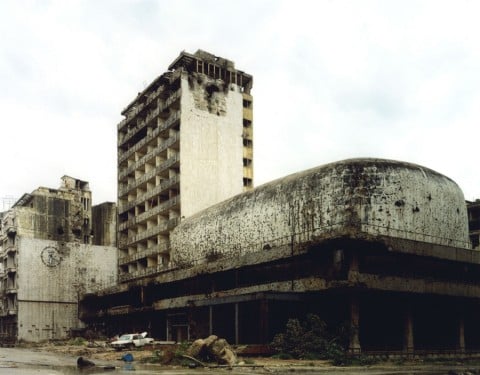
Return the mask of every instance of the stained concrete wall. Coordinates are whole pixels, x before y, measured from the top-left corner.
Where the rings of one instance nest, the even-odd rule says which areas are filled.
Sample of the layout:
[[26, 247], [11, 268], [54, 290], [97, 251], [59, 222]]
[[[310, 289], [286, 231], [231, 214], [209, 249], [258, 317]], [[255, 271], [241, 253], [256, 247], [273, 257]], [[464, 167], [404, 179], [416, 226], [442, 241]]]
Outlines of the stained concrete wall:
[[181, 115], [180, 143], [181, 157], [181, 216], [188, 217], [199, 211], [242, 192], [243, 188], [243, 145], [242, 141], [243, 121], [243, 98], [238, 86], [233, 84], [226, 86], [219, 80], [214, 80], [202, 74], [190, 73], [190, 75], [183, 73], [181, 81], [182, 94], [181, 99], [182, 110]]
[[[94, 292], [117, 283], [117, 259], [116, 248], [112, 247], [95, 246], [69, 242], [50, 241], [21, 237], [18, 240], [17, 263], [18, 334], [18, 340], [35, 341], [46, 339], [66, 337], [70, 328], [78, 328], [81, 324], [77, 317], [77, 304], [79, 296], [86, 292]], [[55, 248], [58, 255], [59, 263], [53, 262], [50, 266], [45, 262], [48, 258], [45, 248]]]
[[111, 202], [105, 202], [103, 203], [92, 207], [92, 223], [93, 239], [92, 243], [95, 245], [112, 246], [116, 246], [117, 215], [116, 204]]
[[257, 251], [292, 241], [299, 242], [340, 235], [356, 236], [369, 235], [383, 235], [458, 247], [469, 248], [467, 212], [463, 194], [454, 181], [425, 167], [396, 161], [373, 159], [353, 159], [330, 164], [291, 175], [264, 185], [207, 209], [182, 222], [171, 234], [172, 261], [180, 265], [214, 256], [229, 255]]
[[90, 221], [91, 211], [90, 207], [85, 208], [81, 200], [80, 194], [87, 194], [82, 192], [74, 192], [43, 188], [38, 188], [32, 194], [29, 200], [22, 205], [18, 205], [12, 208], [17, 218], [18, 232], [25, 236], [63, 241], [70, 241], [89, 242], [91, 225]]

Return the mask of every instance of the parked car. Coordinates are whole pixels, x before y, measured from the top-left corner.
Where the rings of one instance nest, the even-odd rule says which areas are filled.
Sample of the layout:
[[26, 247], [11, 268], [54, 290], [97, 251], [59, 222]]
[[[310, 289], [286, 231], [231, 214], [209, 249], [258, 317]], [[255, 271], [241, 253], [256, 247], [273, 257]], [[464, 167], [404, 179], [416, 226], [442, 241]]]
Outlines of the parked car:
[[112, 347], [118, 350], [125, 349], [132, 349], [136, 347], [141, 347], [145, 345], [153, 342], [153, 338], [149, 338], [145, 336], [147, 336], [147, 331], [140, 334], [134, 333], [136, 334], [125, 334], [121, 335], [118, 339], [110, 343]]

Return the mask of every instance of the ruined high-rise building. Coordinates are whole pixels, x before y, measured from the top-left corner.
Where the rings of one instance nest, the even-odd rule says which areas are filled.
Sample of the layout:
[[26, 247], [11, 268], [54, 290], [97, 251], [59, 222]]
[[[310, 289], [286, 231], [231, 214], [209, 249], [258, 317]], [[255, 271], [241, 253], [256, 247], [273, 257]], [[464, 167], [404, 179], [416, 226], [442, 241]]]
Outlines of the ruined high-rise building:
[[252, 84], [252, 76], [236, 69], [233, 62], [200, 50], [193, 54], [183, 52], [175, 59], [166, 72], [149, 84], [122, 112], [126, 118], [118, 124], [118, 214], [119, 280], [126, 281], [155, 274], [170, 266], [170, 231], [184, 218], [253, 187], [252, 98], [250, 91]]

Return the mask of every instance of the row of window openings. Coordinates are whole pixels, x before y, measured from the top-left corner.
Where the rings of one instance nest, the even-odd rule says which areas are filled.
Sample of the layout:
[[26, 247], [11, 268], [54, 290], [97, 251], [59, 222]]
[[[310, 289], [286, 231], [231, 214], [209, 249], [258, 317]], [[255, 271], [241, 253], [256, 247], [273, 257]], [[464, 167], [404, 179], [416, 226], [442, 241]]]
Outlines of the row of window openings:
[[[159, 136], [157, 141], [153, 142], [153, 144], [149, 144], [145, 145], [143, 149], [138, 150], [134, 153], [127, 159], [123, 161], [121, 167], [128, 167], [134, 164], [140, 160], [146, 155], [155, 150], [165, 146], [165, 142], [175, 137], [178, 139], [178, 133], [176, 130], [175, 133], [170, 135], [167, 137], [161, 137]], [[168, 149], [174, 150], [178, 153], [177, 149], [171, 146], [166, 148], [165, 149], [166, 153]], [[164, 156], [164, 157], [168, 158], [168, 155]], [[157, 155], [160, 156], [161, 154]]]
[[151, 96], [156, 96], [158, 95], [161, 100], [166, 101], [173, 93], [177, 92], [181, 85], [180, 78], [177, 78], [167, 85], [160, 86], [156, 88], [153, 86], [153, 90], [148, 93], [146, 93], [138, 98], [137, 102], [138, 104], [132, 106], [127, 114], [126, 113], [127, 118], [132, 117], [136, 111], [137, 105], [143, 105], [149, 100]]
[[[179, 104], [174, 103], [174, 104], [162, 112], [158, 114], [157, 122], [149, 123], [147, 129], [147, 135], [154, 131], [157, 127], [161, 126], [170, 116], [173, 111], [171, 109], [177, 110], [179, 106]], [[124, 131], [120, 132], [120, 138], [123, 142], [123, 139], [131, 134], [134, 134], [137, 130], [139, 125], [144, 121], [146, 121], [146, 119], [155, 109], [149, 112], [145, 118], [137, 118], [137, 124], [132, 123], [128, 125], [127, 132]], [[159, 118], [164, 121], [159, 123], [158, 119]]]
[[[163, 123], [157, 123], [142, 129], [138, 132], [132, 133], [133, 135], [129, 140], [124, 143], [125, 136], [120, 133], [119, 136], [120, 145], [119, 150], [121, 152], [128, 152], [131, 148], [136, 146], [138, 142], [142, 141], [148, 137], [151, 137], [153, 132], [164, 125]], [[162, 129], [162, 131], [158, 134], [164, 137], [167, 135], [170, 130], [179, 131], [179, 123], [171, 122], [168, 127]], [[155, 137], [151, 138], [154, 139]]]
[[[139, 205], [119, 215], [119, 223], [122, 224], [135, 217], [139, 217], [141, 215], [146, 214], [147, 217], [144, 217], [142, 221], [146, 219], [151, 220], [149, 219], [154, 219], [155, 216], [159, 215], [168, 220], [175, 217], [179, 217], [175, 213], [174, 207], [167, 207], [163, 210], [154, 211], [156, 206], [145, 207], [144, 203]], [[151, 215], [147, 214], [151, 212]]]
[[84, 210], [88, 210], [89, 208], [90, 203], [90, 199], [89, 198], [81, 197], [81, 203], [83, 207]]
[[158, 114], [161, 119], [166, 120], [172, 113], [180, 108], [180, 97], [178, 97], [170, 103], [165, 107], [165, 105], [172, 96], [174, 94], [179, 91], [179, 85], [177, 89], [171, 90], [166, 98], [161, 98], [162, 103], [158, 104], [155, 100], [150, 103], [148, 107], [144, 107], [141, 113], [137, 114], [135, 121], [130, 121], [127, 127], [127, 133], [122, 131], [123, 134], [127, 134], [136, 128], [142, 121], [146, 121], [149, 116], [160, 107], [164, 107], [162, 111]]

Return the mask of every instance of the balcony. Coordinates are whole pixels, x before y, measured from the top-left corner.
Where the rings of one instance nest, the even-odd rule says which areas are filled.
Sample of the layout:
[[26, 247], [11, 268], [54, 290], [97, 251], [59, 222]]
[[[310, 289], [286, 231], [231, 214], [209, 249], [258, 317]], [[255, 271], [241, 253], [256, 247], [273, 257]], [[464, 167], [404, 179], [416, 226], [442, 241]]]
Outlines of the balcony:
[[[118, 145], [121, 146], [127, 142], [136, 134], [148, 124], [152, 119], [156, 117], [162, 112], [166, 109], [170, 107], [174, 102], [180, 98], [181, 94], [181, 89], [179, 89], [166, 100], [163, 104], [158, 106], [157, 108], [147, 115], [145, 119], [139, 121], [135, 128], [127, 133], [122, 139], [119, 139]], [[140, 112], [139, 110], [137, 114]]]
[[173, 166], [178, 162], [180, 158], [178, 154], [171, 157], [152, 170], [146, 173], [142, 176], [138, 178], [132, 183], [128, 184], [126, 187], [119, 189], [119, 197], [120, 197], [126, 194], [130, 191], [145, 183], [153, 178], [159, 174], [163, 171]]
[[6, 273], [8, 274], [15, 273], [17, 271], [17, 267], [14, 265], [8, 265], [6, 268]]
[[180, 182], [180, 176], [178, 175], [164, 181], [159, 185], [142, 195], [136, 199], [125, 204], [119, 206], [119, 214], [123, 213], [129, 210], [135, 206], [142, 203], [166, 190], [171, 188]]
[[7, 226], [6, 226], [4, 230], [7, 235], [11, 235], [16, 234], [17, 230], [16, 226], [14, 225], [9, 225]]
[[169, 138], [156, 147], [151, 151], [142, 157], [137, 161], [119, 173], [118, 178], [120, 180], [124, 179], [127, 175], [134, 171], [144, 164], [153, 157], [157, 156], [164, 151], [169, 147], [176, 143], [179, 139], [179, 134], [175, 134], [175, 135]]
[[17, 309], [15, 307], [11, 307], [9, 308], [5, 308], [0, 310], [0, 316], [2, 317], [16, 315], [17, 313]]
[[161, 265], [157, 265], [157, 266], [145, 268], [134, 272], [124, 273], [119, 275], [119, 281], [122, 282], [130, 281], [131, 280], [148, 276], [163, 272], [165, 272], [171, 269], [171, 268]]
[[119, 141], [119, 145], [122, 145], [129, 141], [131, 138], [147, 125], [149, 124], [152, 119], [159, 115], [160, 111], [159, 112], [159, 107], [158, 107], [146, 115], [145, 119], [139, 121], [135, 127], [121, 138]]
[[131, 111], [124, 120], [121, 121], [118, 125], [118, 130], [120, 130], [130, 122], [134, 118], [145, 108], [147, 107], [163, 93], [165, 92], [165, 83], [171, 83], [174, 79], [178, 78], [180, 72], [176, 72], [174, 73], [168, 72], [168, 77], [164, 76], [160, 77], [160, 81], [161, 86], [156, 90], [151, 91], [150, 95], [149, 95], [144, 103], [139, 103], [135, 111]]
[[173, 218], [166, 221], [154, 227], [140, 233], [134, 236], [127, 241], [127, 245], [131, 245], [135, 243], [157, 235], [163, 233], [167, 232], [177, 226], [180, 220], [179, 218]]
[[129, 158], [132, 154], [140, 149], [152, 140], [156, 138], [159, 134], [167, 129], [173, 125], [180, 120], [180, 115], [179, 111], [176, 111], [170, 115], [166, 121], [157, 128], [153, 130], [151, 134], [148, 135], [133, 146], [129, 149], [125, 151], [119, 151], [118, 156], [118, 162], [119, 164]]
[[171, 246], [167, 243], [162, 243], [150, 248], [143, 250], [139, 251], [134, 254], [129, 255], [121, 257], [118, 261], [119, 265], [123, 265], [126, 264], [154, 255], [166, 253], [169, 251], [170, 247]]
[[8, 245], [5, 249], [6, 254], [12, 254], [16, 252], [17, 250], [17, 249], [16, 245]]
[[17, 292], [17, 288], [14, 286], [7, 286], [5, 290], [6, 294], [16, 294]]
[[138, 223], [140, 223], [152, 217], [153, 216], [158, 214], [178, 205], [180, 202], [180, 196], [176, 196], [164, 202], [155, 207], [154, 207], [143, 213], [137, 216], [130, 219], [126, 222], [119, 224], [119, 232], [133, 226]]

